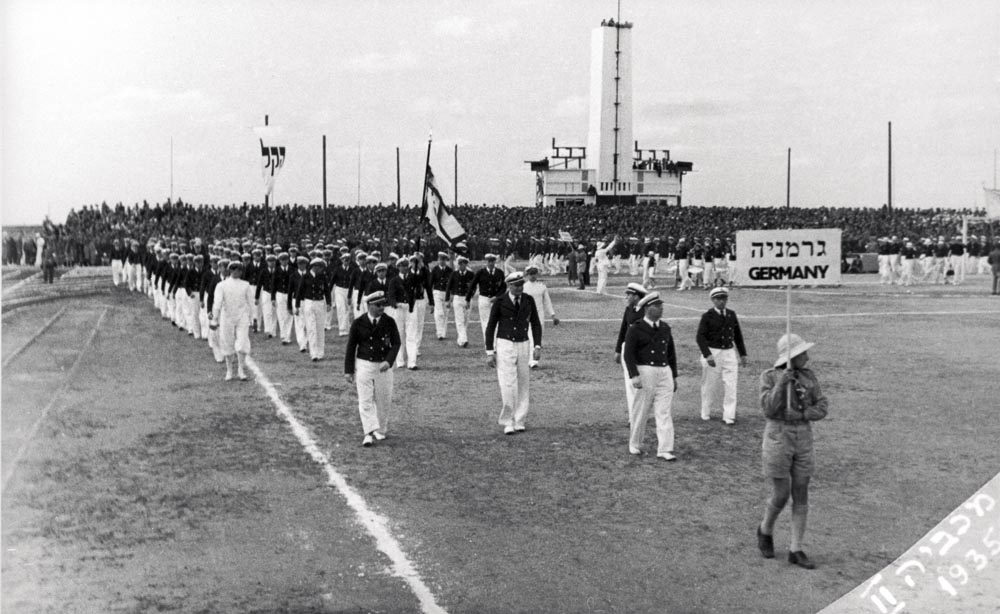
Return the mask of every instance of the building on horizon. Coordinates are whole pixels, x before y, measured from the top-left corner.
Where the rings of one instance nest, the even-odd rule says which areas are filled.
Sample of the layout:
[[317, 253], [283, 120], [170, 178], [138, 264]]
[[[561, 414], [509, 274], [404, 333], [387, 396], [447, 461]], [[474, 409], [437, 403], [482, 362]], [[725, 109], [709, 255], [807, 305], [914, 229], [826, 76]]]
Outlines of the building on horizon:
[[552, 154], [540, 161], [528, 161], [536, 175], [536, 206], [552, 206], [594, 204], [636, 204], [681, 205], [683, 175], [693, 169], [693, 163], [672, 160], [668, 149], [641, 149], [637, 140], [633, 140], [631, 46], [632, 22], [604, 21], [591, 32], [591, 79], [588, 141], [586, 146], [561, 146], [552, 140]]

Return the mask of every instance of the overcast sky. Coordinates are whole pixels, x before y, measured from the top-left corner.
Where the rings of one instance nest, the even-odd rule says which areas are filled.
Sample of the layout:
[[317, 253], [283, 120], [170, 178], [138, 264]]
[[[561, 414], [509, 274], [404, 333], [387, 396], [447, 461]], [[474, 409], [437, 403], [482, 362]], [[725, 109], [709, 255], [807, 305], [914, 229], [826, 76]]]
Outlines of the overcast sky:
[[[274, 190], [277, 202], [322, 203], [321, 135], [327, 135], [328, 197], [331, 204], [355, 204], [361, 144], [361, 202], [395, 201], [395, 147], [401, 147], [403, 202], [419, 202], [428, 130], [434, 131], [433, 166], [446, 200], [453, 200], [453, 146], [459, 145], [459, 201], [532, 204], [535, 180], [524, 161], [548, 155], [552, 136], [561, 144], [586, 145], [591, 30], [616, 12], [614, 1], [331, 1], [5, 0], [2, 4], [2, 223], [38, 223], [46, 213], [61, 222], [70, 208], [89, 203], [163, 201], [170, 195], [170, 140], [174, 143], [174, 195], [189, 202], [222, 204], [264, 200], [255, 132], [265, 113], [284, 130], [288, 158]], [[623, 18], [633, 22], [634, 133], [643, 148], [670, 148], [674, 159], [692, 161], [696, 170], [683, 181], [686, 205], [784, 205], [786, 148], [792, 147], [792, 203], [799, 206], [879, 206], [887, 200], [887, 122], [893, 121], [894, 204], [901, 207], [981, 206], [981, 187], [993, 183], [994, 151], [1000, 144], [1000, 4], [997, 0], [927, 1], [711, 1], [623, 0]]]

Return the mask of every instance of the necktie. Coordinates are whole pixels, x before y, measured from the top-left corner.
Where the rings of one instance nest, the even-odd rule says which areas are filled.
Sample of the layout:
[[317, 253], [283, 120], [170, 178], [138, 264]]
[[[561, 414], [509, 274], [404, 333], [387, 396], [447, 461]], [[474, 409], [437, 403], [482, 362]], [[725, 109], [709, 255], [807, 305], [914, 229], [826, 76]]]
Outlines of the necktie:
[[520, 298], [518, 297], [514, 300], [515, 311], [519, 311], [520, 303]]
[[371, 321], [373, 322], [373, 326], [377, 326], [378, 322], [378, 318], [375, 318]]
[[653, 327], [654, 331], [657, 331], [658, 329], [658, 322], [654, 322]]

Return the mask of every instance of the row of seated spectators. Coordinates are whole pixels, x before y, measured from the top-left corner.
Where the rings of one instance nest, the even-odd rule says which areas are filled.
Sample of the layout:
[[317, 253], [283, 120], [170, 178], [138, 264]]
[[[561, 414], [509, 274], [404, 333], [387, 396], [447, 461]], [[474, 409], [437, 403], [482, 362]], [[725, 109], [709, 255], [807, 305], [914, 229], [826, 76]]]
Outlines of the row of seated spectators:
[[[755, 229], [839, 227], [843, 231], [842, 253], [866, 251], [876, 237], [896, 235], [914, 240], [945, 235], [949, 238], [959, 233], [963, 215], [984, 215], [971, 210], [855, 208], [671, 207], [653, 205], [530, 207], [466, 204], [451, 210], [467, 232], [468, 256], [476, 261], [489, 251], [524, 258], [535, 252], [567, 252], [579, 243], [593, 244], [617, 235], [626, 238], [615, 247], [621, 255], [652, 250], [662, 254], [683, 235], [690, 242], [719, 239], [730, 244], [737, 230]], [[111, 249], [113, 240], [136, 239], [144, 245], [149, 237], [209, 240], [236, 236], [285, 245], [320, 239], [387, 252], [411, 253], [419, 238], [421, 249], [432, 255], [444, 246], [420, 214], [420, 206], [373, 205], [357, 207], [328, 207], [325, 216], [322, 206], [286, 205], [266, 209], [261, 205], [194, 205], [180, 202], [127, 206], [89, 205], [71, 211], [63, 224], [47, 224], [51, 246], [62, 264], [100, 264]], [[558, 239], [570, 235], [573, 244]]]

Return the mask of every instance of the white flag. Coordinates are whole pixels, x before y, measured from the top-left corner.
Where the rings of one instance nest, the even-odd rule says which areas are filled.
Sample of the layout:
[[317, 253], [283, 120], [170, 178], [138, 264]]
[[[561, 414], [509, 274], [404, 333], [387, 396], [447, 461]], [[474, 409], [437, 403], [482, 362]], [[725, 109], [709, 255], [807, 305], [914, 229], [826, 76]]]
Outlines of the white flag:
[[261, 155], [262, 175], [266, 194], [270, 196], [273, 192], [275, 180], [285, 161], [285, 146], [275, 144], [281, 141], [281, 130], [274, 127], [266, 126], [255, 128], [255, 132], [259, 138]]
[[422, 206], [422, 215], [427, 218], [437, 235], [453, 247], [466, 238], [464, 229], [445, 204], [438, 189], [430, 165], [426, 169], [423, 201]]

